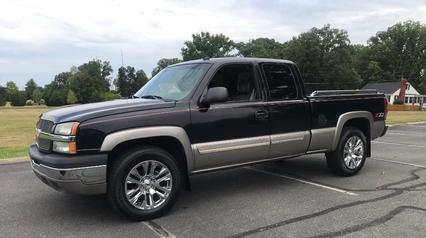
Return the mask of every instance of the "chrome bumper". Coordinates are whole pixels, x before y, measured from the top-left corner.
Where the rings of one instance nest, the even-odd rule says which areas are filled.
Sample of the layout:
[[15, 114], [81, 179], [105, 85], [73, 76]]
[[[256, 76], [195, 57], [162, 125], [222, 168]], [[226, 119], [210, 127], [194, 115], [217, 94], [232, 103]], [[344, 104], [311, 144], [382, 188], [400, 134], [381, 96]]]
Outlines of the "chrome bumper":
[[71, 193], [91, 195], [89, 194], [99, 194], [106, 193], [106, 165], [90, 166], [86, 167], [70, 168], [55, 168], [43, 165], [31, 160], [31, 165], [34, 172], [40, 180], [49, 186], [59, 191], [63, 191]]

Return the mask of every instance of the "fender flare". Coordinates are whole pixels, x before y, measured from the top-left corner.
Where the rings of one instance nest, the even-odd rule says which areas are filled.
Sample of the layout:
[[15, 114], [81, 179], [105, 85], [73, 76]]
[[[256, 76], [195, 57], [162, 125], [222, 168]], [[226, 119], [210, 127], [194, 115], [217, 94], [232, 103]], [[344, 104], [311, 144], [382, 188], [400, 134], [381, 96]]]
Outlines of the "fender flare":
[[[336, 127], [334, 138], [333, 137], [332, 150], [330, 151], [335, 151], [339, 142], [343, 127], [348, 120], [360, 118], [368, 120], [369, 124], [370, 134], [373, 127], [373, 125], [374, 119], [373, 121], [373, 116], [370, 112], [366, 111], [354, 111], [352, 112], [348, 112], [343, 114], [339, 116]], [[370, 135], [366, 135], [367, 137]]]
[[176, 139], [180, 142], [183, 147], [185, 154], [188, 172], [192, 171], [194, 167], [194, 159], [191, 144], [188, 136], [186, 132], [183, 128], [174, 126], [157, 126], [153, 127], [148, 127], [129, 129], [124, 130], [111, 133], [106, 136], [104, 140], [100, 149], [101, 152], [107, 152], [111, 151], [118, 145], [124, 142], [132, 140], [139, 139], [149, 138], [163, 136], [168, 137], [172, 137]]

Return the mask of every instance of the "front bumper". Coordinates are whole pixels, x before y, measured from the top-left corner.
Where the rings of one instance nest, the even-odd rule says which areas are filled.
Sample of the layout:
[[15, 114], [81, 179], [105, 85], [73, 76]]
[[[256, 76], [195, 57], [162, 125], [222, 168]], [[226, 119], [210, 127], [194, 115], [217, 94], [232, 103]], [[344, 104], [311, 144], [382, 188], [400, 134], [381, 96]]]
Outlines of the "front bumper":
[[[106, 163], [104, 164], [76, 167], [69, 167], [63, 164], [63, 163], [58, 166], [47, 165], [43, 162], [48, 158], [50, 162], [56, 155], [59, 162], [64, 155], [54, 154], [46, 154], [39, 152], [37, 148], [31, 145], [29, 153], [31, 160], [31, 165], [34, 172], [41, 181], [51, 187], [59, 191], [63, 191], [71, 193], [91, 195], [89, 194], [99, 194], [106, 193], [106, 180], [107, 168]], [[73, 158], [68, 158], [74, 163], [79, 160], [78, 156], [73, 156]], [[98, 155], [101, 156], [105, 156], [106, 159], [106, 155]]]

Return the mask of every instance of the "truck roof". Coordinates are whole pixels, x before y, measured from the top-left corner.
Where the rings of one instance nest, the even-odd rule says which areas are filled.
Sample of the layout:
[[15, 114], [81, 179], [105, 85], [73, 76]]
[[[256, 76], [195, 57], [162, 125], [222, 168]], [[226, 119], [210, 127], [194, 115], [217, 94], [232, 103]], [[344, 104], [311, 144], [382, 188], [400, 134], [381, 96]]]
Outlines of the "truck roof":
[[278, 59], [262, 58], [242, 57], [224, 57], [220, 58], [208, 58], [193, 60], [182, 62], [174, 65], [180, 65], [196, 63], [207, 63], [218, 64], [233, 63], [254, 62], [261, 63], [259, 62], [266, 63], [264, 62], [275, 63], [279, 63], [294, 64], [294, 62], [288, 60]]

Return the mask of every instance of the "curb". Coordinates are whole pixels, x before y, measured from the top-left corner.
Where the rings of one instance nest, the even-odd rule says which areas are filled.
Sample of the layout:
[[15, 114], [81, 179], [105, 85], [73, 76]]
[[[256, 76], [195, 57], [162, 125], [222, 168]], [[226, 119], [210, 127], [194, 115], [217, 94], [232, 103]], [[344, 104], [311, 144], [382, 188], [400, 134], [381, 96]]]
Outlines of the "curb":
[[29, 162], [29, 158], [27, 157], [18, 157], [18, 158], [2, 159], [0, 159], [0, 165], [4, 165], [17, 164]]

